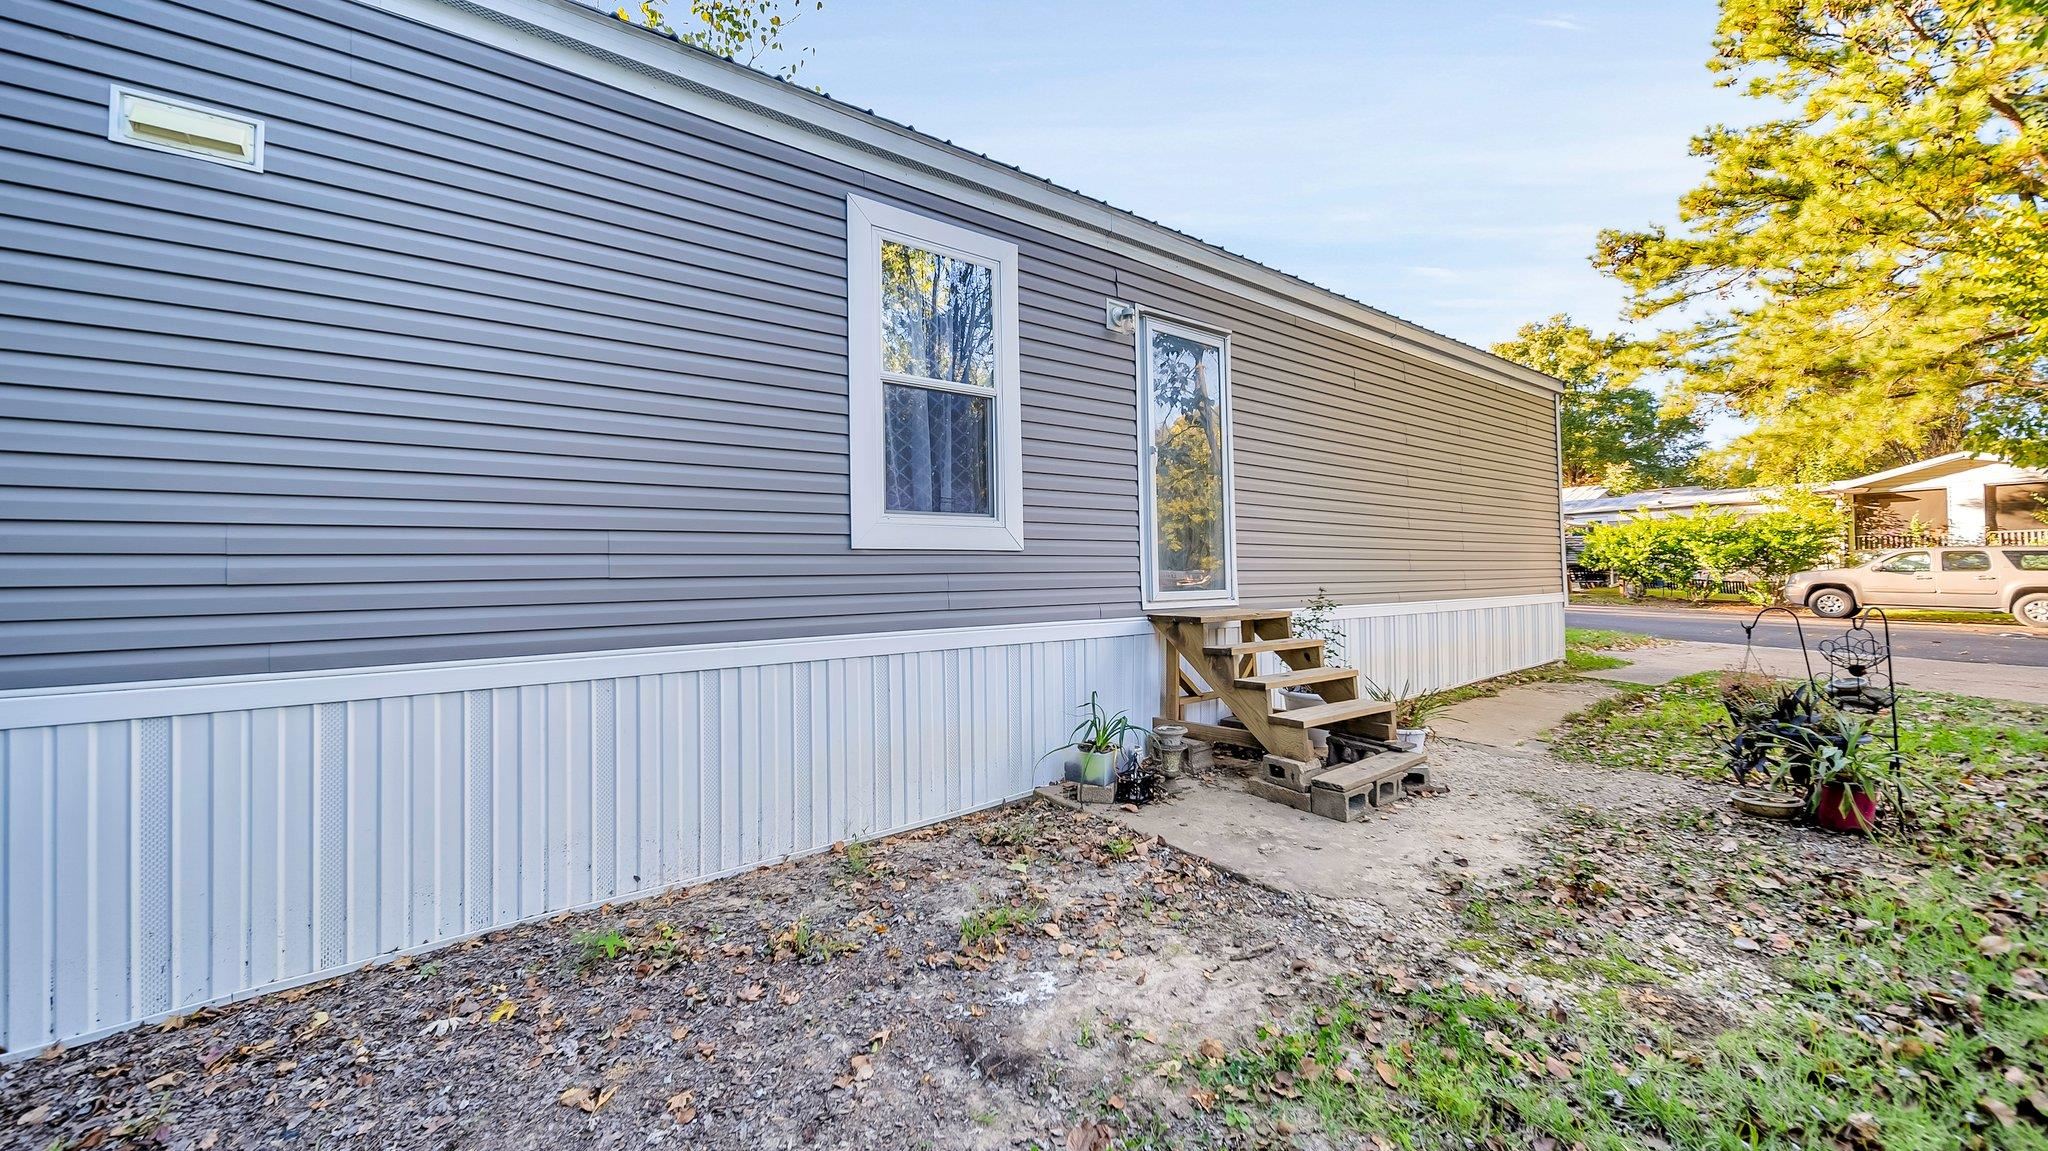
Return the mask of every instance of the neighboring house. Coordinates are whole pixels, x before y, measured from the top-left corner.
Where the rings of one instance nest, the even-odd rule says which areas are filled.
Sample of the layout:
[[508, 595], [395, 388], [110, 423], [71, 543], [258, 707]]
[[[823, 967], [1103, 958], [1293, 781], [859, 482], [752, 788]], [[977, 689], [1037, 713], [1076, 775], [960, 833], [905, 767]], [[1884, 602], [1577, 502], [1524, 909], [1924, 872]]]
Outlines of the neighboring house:
[[[561, 0], [242, 0], [89, 6], [23, 0], [0, 41], [0, 180], [9, 198], [0, 369], [5, 401], [0, 773], [4, 773], [4, 1047], [18, 1053], [570, 908], [600, 904], [1012, 799], [1060, 772], [1054, 748], [1091, 692], [1146, 723], [1167, 687], [1148, 609], [1297, 605], [1327, 588], [1359, 667], [1417, 690], [1478, 679], [1562, 657], [1556, 384], [1546, 377], [998, 163]], [[1181, 163], [1228, 163], [1177, 141]]]
[[2019, 467], [1990, 455], [1956, 452], [1830, 485], [1853, 511], [1854, 550], [1867, 551], [1915, 545], [2048, 544], [2048, 472]]
[[1772, 507], [1772, 489], [1751, 487], [1721, 489], [1692, 486], [1652, 489], [1621, 495], [1609, 495], [1601, 488], [1566, 488], [1562, 507], [1567, 529], [1580, 529], [1597, 524], [1610, 524], [1641, 516], [1658, 517], [1690, 514], [1702, 511], [1730, 511], [1746, 515], [1758, 514]]

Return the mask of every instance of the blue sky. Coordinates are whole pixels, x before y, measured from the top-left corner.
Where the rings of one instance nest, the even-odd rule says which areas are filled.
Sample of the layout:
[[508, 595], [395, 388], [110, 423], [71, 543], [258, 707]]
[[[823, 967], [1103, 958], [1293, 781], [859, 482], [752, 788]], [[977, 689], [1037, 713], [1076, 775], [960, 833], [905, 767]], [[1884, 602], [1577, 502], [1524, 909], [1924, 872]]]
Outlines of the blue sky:
[[798, 78], [845, 99], [1481, 346], [1511, 335], [1518, 324], [1562, 311], [1601, 330], [1616, 326], [1623, 294], [1586, 263], [1598, 228], [1672, 220], [1677, 196], [1703, 173], [1687, 142], [1705, 124], [1754, 118], [1744, 99], [1713, 86], [1706, 70], [1715, 6], [1706, 0], [1554, 7], [1506, 2], [1461, 4], [1455, 17], [1415, 2], [1211, 4], [1072, 2], [1005, 4], [828, 0], [824, 11], [805, 11], [793, 38], [817, 50]]

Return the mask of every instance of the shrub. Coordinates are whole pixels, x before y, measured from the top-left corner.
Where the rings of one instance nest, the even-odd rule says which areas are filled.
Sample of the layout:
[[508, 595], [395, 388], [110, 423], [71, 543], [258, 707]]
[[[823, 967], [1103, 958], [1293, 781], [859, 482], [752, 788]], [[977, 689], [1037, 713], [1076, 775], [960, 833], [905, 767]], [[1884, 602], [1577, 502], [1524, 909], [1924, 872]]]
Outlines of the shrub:
[[1641, 599], [1652, 585], [1678, 585], [1690, 580], [1697, 565], [1666, 519], [1638, 518], [1611, 525], [1594, 525], [1586, 532], [1586, 545], [1580, 561], [1588, 568], [1610, 572], [1619, 582], [1625, 595]]
[[1696, 603], [1706, 603], [1728, 578], [1748, 566], [1752, 550], [1752, 538], [1743, 517], [1728, 511], [1699, 511], [1692, 514], [1658, 521], [1661, 530], [1669, 532], [1691, 562], [1692, 570], [1684, 578], [1689, 598]]
[[1788, 577], [1826, 562], [1838, 554], [1842, 543], [1843, 516], [1829, 499], [1792, 491], [1777, 497], [1777, 508], [1751, 517], [1724, 511], [1704, 511], [1684, 516], [1633, 519], [1617, 525], [1596, 525], [1588, 530], [1581, 562], [1588, 567], [1612, 573], [1630, 598], [1641, 598], [1650, 586], [1684, 587], [1694, 602], [1704, 602], [1730, 577], [1745, 575], [1752, 580], [1746, 597], [1759, 604], [1777, 602]]
[[1843, 516], [1829, 501], [1808, 497], [1788, 500], [1786, 506], [1751, 518], [1744, 523], [1749, 551], [1743, 566], [1754, 576], [1747, 597], [1760, 604], [1779, 602], [1786, 580], [1793, 574], [1816, 567], [1838, 556], [1844, 543]]

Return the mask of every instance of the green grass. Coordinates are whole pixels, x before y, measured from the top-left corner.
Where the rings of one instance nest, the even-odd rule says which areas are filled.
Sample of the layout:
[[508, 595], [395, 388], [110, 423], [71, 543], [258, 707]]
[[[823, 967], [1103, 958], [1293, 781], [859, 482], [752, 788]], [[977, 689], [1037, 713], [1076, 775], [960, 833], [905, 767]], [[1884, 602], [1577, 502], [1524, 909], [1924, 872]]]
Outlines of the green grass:
[[1565, 641], [1568, 652], [1573, 649], [1596, 651], [1627, 650], [1657, 645], [1663, 641], [1653, 636], [1619, 630], [1567, 627], [1565, 631]]
[[1509, 688], [1530, 684], [1573, 680], [1582, 672], [1627, 666], [1630, 660], [1607, 653], [1649, 646], [1662, 642], [1654, 637], [1615, 630], [1574, 628], [1568, 627], [1566, 631], [1566, 653], [1563, 661], [1499, 676], [1436, 693], [1432, 704], [1439, 709], [1474, 699], [1492, 697]]
[[1004, 904], [982, 907], [963, 918], [960, 931], [960, 945], [964, 948], [971, 947], [978, 943], [1001, 936], [1012, 930], [1034, 926], [1042, 916], [1042, 908], [1035, 904], [1019, 905]]
[[632, 949], [632, 943], [626, 935], [614, 928], [603, 932], [590, 931], [577, 934], [573, 940], [582, 950], [581, 965], [587, 968], [613, 960]]
[[[1718, 855], [1719, 815], [1700, 808], [1622, 818], [1571, 810], [1526, 879], [1467, 899], [1451, 949], [1497, 968], [1561, 981], [1568, 1004], [1552, 1012], [1456, 979], [1414, 989], [1382, 976], [1372, 988], [1334, 987], [1331, 999], [1212, 1061], [1190, 1053], [1186, 1068], [1218, 1100], [1219, 1124], [1273, 1115], [1322, 1130], [1339, 1146], [1376, 1133], [1400, 1148], [1549, 1145], [1607, 1151], [1663, 1146], [1686, 1151], [1780, 1151], [1839, 1147], [1878, 1151], [2048, 1151], [2048, 1116], [2031, 1114], [2027, 1096], [2048, 1088], [2048, 865], [2048, 708], [1922, 692], [1902, 692], [1901, 737], [1917, 780], [1915, 834], [1885, 848], [1897, 862], [1863, 871], [1820, 869], [1826, 883], [1772, 880], [1783, 865], [1759, 854]], [[1709, 924], [1760, 907], [1781, 921], [1805, 924], [1803, 943], [1774, 959], [1771, 984], [1743, 990], [1748, 1010], [1728, 1029], [1679, 1031], [1638, 1004], [1668, 985], [1674, 957], [1642, 955], [1613, 925], [1646, 894], [1607, 886], [1605, 871], [1622, 848], [1648, 853], [1669, 913]], [[1554, 747], [1604, 766], [1718, 777], [1721, 710], [1712, 673], [1607, 700], [1567, 723]], [[1562, 938], [1583, 944], [1571, 955], [1543, 944]]]
[[[1724, 778], [1720, 743], [1727, 718], [1716, 688], [1719, 672], [1702, 672], [1654, 688], [1633, 690], [1600, 702], [1568, 719], [1553, 732], [1552, 749], [1561, 757], [1634, 770], [1671, 771], [1713, 778]], [[1902, 752], [1938, 780], [1969, 764], [2004, 759], [2048, 756], [2048, 708], [1902, 688], [1900, 719]]]

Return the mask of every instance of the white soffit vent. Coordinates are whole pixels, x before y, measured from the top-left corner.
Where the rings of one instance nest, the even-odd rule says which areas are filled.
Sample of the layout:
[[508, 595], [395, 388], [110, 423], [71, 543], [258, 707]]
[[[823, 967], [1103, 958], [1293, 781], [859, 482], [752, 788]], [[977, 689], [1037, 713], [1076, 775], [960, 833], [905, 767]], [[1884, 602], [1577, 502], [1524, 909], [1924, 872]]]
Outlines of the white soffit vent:
[[110, 91], [109, 140], [196, 158], [259, 172], [263, 170], [263, 126], [262, 121], [168, 97], [115, 86]]

